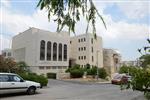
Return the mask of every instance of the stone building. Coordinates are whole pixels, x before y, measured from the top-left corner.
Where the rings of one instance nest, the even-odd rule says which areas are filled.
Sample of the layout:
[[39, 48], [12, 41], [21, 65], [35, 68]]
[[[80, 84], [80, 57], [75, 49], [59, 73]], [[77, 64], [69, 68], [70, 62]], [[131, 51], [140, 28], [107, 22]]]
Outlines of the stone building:
[[43, 30], [35, 28], [31, 28], [13, 37], [12, 42], [12, 47], [13, 57], [14, 57], [16, 61], [24, 61], [30, 66], [30, 70], [33, 72], [40, 74], [45, 74], [49, 72], [55, 72], [53, 73], [63, 72], [68, 68], [69, 60], [69, 44], [70, 38], [68, 33], [66, 32], [56, 33]]
[[6, 58], [12, 58], [12, 50], [10, 49], [5, 49], [3, 50], [2, 51], [2, 56]]
[[121, 64], [121, 57], [120, 53], [116, 50], [112, 49], [103, 49], [103, 57], [104, 61], [103, 59], [104, 67], [111, 78], [113, 74], [117, 72], [118, 72], [119, 68]]
[[75, 36], [70, 38], [70, 60], [72, 60], [75, 64], [79, 64], [81, 67], [85, 67], [88, 64], [90, 64], [90, 66], [94, 66], [103, 67], [103, 58], [102, 43], [102, 38], [98, 36], [97, 35], [97, 39], [94, 39], [94, 35], [92, 34], [81, 34], [83, 35]]

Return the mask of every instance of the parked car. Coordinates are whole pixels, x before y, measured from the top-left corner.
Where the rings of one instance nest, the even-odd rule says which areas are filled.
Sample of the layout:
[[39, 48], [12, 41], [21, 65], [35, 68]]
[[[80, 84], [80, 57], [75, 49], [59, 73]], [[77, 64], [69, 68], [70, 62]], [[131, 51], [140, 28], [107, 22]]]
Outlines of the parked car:
[[130, 80], [131, 82], [131, 76], [124, 74], [116, 74], [111, 81], [112, 84], [125, 84], [129, 82]]
[[40, 83], [37, 83], [37, 82], [22, 80], [24, 79], [19, 76], [19, 75], [11, 73], [0, 73], [0, 94], [12, 93], [25, 92], [30, 95], [32, 94], [36, 94], [34, 93], [41, 87]]

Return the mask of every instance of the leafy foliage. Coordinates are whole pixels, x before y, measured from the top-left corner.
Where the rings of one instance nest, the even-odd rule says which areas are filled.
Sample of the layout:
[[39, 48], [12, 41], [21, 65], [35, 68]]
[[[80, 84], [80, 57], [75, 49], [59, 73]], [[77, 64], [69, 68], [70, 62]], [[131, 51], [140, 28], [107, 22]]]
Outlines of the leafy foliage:
[[[50, 21], [51, 16], [56, 16], [57, 18], [53, 21], [57, 22], [57, 31], [59, 32], [65, 27], [63, 26], [67, 26], [70, 34], [70, 32], [73, 32], [75, 33], [75, 25], [79, 20], [80, 22], [81, 15], [85, 18], [86, 18], [88, 24], [87, 26], [86, 33], [87, 33], [90, 22], [92, 24], [94, 36], [96, 37], [96, 29], [95, 25], [96, 19], [96, 15], [101, 19], [106, 29], [106, 25], [103, 18], [99, 13], [94, 4], [92, 0], [39, 0], [39, 2], [37, 6], [38, 7], [42, 10], [45, 9], [48, 11], [48, 18]], [[87, 6], [88, 5], [90, 6]]]
[[3, 72], [14, 72], [18, 70], [16, 62], [15, 63], [14, 59], [10, 58], [4, 58], [1, 54], [0, 57], [0, 71]]
[[48, 82], [48, 79], [42, 75], [38, 75], [34, 73], [19, 73], [19, 74], [23, 79], [37, 82], [41, 84], [42, 86], [46, 86]]
[[[150, 51], [150, 46], [148, 45], [149, 46], [144, 46], [144, 48], [138, 49], [139, 53], [143, 54], [142, 55], [140, 58], [141, 62], [142, 61], [141, 63], [141, 67], [127, 67], [125, 66], [121, 67], [119, 72], [122, 73], [128, 73], [132, 76], [132, 80], [127, 84], [123, 84], [121, 87], [121, 89], [127, 89], [132, 88], [134, 90], [138, 90], [142, 92], [144, 92], [145, 95], [148, 100], [150, 100], [150, 53], [149, 55]], [[147, 39], [148, 44], [150, 44], [150, 39]], [[142, 50], [146, 51], [145, 52], [145, 54], [142, 53]]]
[[106, 70], [103, 68], [99, 68], [99, 76], [100, 78], [105, 79], [107, 76]]
[[82, 77], [84, 73], [83, 69], [73, 69], [75, 70], [70, 70], [70, 74], [72, 78], [81, 78]]
[[128, 74], [132, 76], [136, 76], [134, 74], [136, 73], [137, 69], [137, 67], [133, 66], [122, 66], [119, 71], [120, 74], [124, 73]]
[[121, 89], [127, 89], [132, 88], [133, 90], [137, 90], [143, 92], [145, 92], [143, 93], [147, 96], [145, 97], [149, 97], [149, 95], [148, 95], [150, 92], [150, 68], [145, 68], [145, 69], [138, 67], [128, 67], [125, 66], [121, 67], [119, 72], [122, 73], [130, 73], [128, 74], [132, 76], [132, 80], [127, 84], [123, 84], [121, 85]]
[[70, 72], [71, 77], [74, 78], [81, 78], [82, 77], [84, 73], [84, 69], [79, 67], [81, 66], [77, 64], [72, 67], [66, 70], [66, 72]]
[[[97, 75], [97, 67], [94, 67], [90, 68], [88, 64], [86, 67], [82, 68], [81, 69], [80, 65], [77, 65], [73, 66], [73, 67], [66, 70], [66, 72], [70, 72], [72, 78], [79, 78], [83, 76], [84, 72], [87, 72], [87, 75], [92, 75], [93, 77]], [[107, 75], [106, 70], [103, 68], [98, 68], [99, 73], [99, 77], [103, 79], [105, 79]]]
[[15, 60], [11, 58], [4, 58], [4, 57], [0, 55], [0, 72], [9, 72], [19, 74], [22, 78], [23, 76], [23, 79], [37, 82], [41, 83], [42, 86], [46, 86], [48, 82], [47, 78], [42, 75], [38, 75], [34, 73], [30, 73], [30, 71], [28, 69], [28, 65], [24, 62], [23, 61], [15, 63], [17, 62], [13, 61]]
[[142, 62], [141, 61], [141, 66], [145, 68], [149, 66], [150, 66], [150, 54], [147, 54], [140, 57], [140, 58]]

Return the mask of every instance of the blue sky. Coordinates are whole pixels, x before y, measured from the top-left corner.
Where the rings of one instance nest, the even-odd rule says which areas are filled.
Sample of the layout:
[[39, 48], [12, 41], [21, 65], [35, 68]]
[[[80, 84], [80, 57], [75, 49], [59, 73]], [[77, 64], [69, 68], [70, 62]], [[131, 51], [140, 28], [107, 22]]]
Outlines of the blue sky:
[[[97, 34], [103, 38], [103, 47], [106, 48], [113, 48], [119, 50], [122, 55], [122, 59], [125, 60], [134, 60], [141, 55], [137, 52], [137, 49], [142, 47], [146, 45], [146, 37], [147, 39], [150, 33], [150, 2], [149, 0], [139, 1], [141, 0], [134, 1], [114, 0], [115, 1], [105, 0], [107, 1], [99, 0], [94, 0], [96, 6], [98, 10], [104, 18], [106, 22], [108, 28], [106, 31], [102, 23], [99, 19], [97, 19], [96, 24], [97, 30]], [[51, 31], [56, 31], [56, 26], [58, 25], [52, 21], [48, 22], [47, 16], [47, 12], [45, 11], [40, 11], [36, 6], [38, 2], [38, 0], [26, 0], [22, 1], [16, 0], [1, 0], [0, 8], [1, 10], [1, 21], [0, 19], [1, 31], [0, 38], [1, 46], [0, 50], [11, 47], [11, 40], [13, 36], [29, 28], [30, 27], [35, 27]], [[86, 22], [84, 21], [80, 21], [76, 26], [76, 34], [82, 34], [85, 32], [86, 26]], [[90, 28], [88, 32], [91, 32]], [[81, 26], [83, 27], [81, 30]]]

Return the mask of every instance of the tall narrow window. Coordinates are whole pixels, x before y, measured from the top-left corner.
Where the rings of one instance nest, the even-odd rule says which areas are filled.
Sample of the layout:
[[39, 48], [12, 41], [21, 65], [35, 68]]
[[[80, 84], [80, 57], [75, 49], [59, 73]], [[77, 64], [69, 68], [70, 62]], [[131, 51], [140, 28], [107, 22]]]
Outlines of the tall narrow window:
[[40, 60], [45, 60], [45, 41], [43, 40], [41, 40], [40, 45]]
[[62, 61], [62, 44], [59, 44], [59, 61]]
[[91, 38], [91, 42], [93, 45], [93, 38]]
[[47, 43], [47, 60], [51, 60], [51, 42], [49, 40]]
[[84, 47], [84, 52], [86, 49], [86, 47]]
[[64, 61], [67, 61], [67, 45], [65, 43], [64, 48]]
[[93, 54], [93, 47], [91, 47], [91, 50]]
[[85, 37], [84, 40], [85, 41], [86, 41]]
[[94, 57], [92, 55], [92, 63], [94, 61]]
[[57, 59], [57, 43], [54, 43], [53, 46], [53, 60], [56, 61]]

